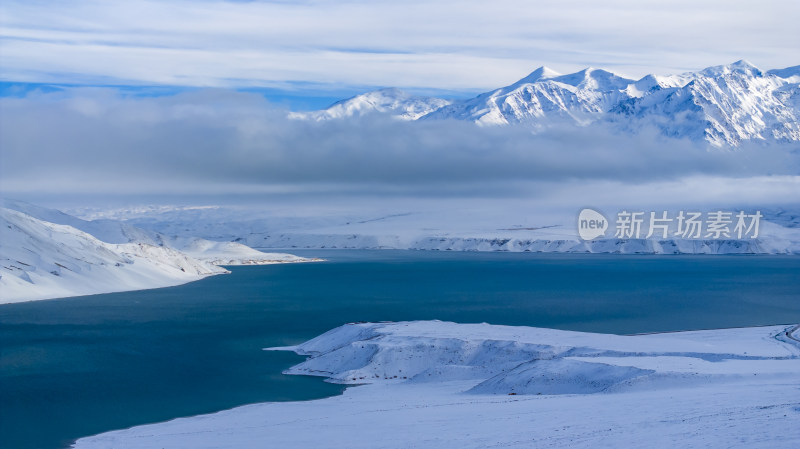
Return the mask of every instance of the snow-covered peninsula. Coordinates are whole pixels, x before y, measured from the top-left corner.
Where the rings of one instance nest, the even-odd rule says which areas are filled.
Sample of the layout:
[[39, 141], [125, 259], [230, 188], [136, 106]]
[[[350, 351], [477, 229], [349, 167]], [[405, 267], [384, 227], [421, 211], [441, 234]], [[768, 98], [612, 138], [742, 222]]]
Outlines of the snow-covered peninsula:
[[343, 396], [307, 402], [255, 404], [213, 414], [120, 430], [78, 440], [75, 449], [177, 447], [218, 448], [284, 447], [379, 448], [414, 447], [418, 448], [641, 447], [790, 447], [800, 444], [800, 343], [796, 325], [622, 336], [533, 328], [428, 321], [420, 322], [347, 324], [296, 347], [282, 348], [310, 357], [286, 373], [321, 376], [331, 381], [361, 386], [348, 389]]
[[0, 209], [0, 304], [24, 301], [172, 286], [227, 272], [221, 265], [261, 264], [303, 262], [313, 260], [282, 253], [262, 253], [239, 243], [227, 242], [216, 242], [195, 238], [169, 236], [147, 231], [113, 220], [85, 221], [57, 211], [38, 207], [22, 202], [5, 201]]

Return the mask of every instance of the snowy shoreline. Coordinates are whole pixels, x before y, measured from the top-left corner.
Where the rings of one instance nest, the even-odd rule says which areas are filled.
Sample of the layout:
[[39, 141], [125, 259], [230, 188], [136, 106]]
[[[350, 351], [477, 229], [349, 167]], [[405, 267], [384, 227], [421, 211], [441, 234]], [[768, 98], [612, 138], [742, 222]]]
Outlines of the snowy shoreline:
[[797, 326], [787, 325], [626, 336], [523, 327], [420, 321], [392, 323], [357, 323], [341, 326], [300, 345], [270, 350], [291, 350], [310, 357], [285, 373], [326, 377], [328, 381], [353, 385], [343, 395], [314, 401], [254, 404], [216, 413], [110, 432], [76, 441], [75, 448], [108, 448], [189, 447], [197, 448], [306, 447], [390, 448], [403, 447], [457, 448], [500, 447], [709, 447], [774, 447], [800, 444], [800, 345]]
[[146, 231], [114, 220], [84, 221], [57, 211], [41, 208], [24, 203], [4, 201], [0, 211], [0, 304], [177, 286], [214, 275], [229, 273], [222, 265], [263, 265], [281, 263], [315, 262], [322, 259], [301, 257], [282, 253], [264, 253], [235, 242], [220, 242], [188, 237], [172, 237]]

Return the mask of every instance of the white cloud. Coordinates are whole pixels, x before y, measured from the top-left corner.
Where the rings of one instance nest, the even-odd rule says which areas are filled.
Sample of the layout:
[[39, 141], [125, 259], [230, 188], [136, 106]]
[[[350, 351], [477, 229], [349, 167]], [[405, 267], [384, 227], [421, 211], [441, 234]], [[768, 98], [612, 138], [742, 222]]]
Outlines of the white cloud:
[[17, 81], [225, 86], [277, 86], [289, 81], [358, 86], [394, 86], [450, 89], [489, 88], [510, 83], [543, 63], [567, 72], [588, 65], [604, 66], [630, 76], [691, 70], [745, 58], [765, 69], [796, 65], [800, 59], [799, 40], [800, 3], [770, 0], [760, 2], [715, 0], [702, 2], [684, 0], [655, 4], [632, 0], [588, 1], [421, 1], [317, 1], [299, 2], [147, 1], [113, 2], [98, 1], [52, 2], [8, 0], [2, 5], [2, 79]]

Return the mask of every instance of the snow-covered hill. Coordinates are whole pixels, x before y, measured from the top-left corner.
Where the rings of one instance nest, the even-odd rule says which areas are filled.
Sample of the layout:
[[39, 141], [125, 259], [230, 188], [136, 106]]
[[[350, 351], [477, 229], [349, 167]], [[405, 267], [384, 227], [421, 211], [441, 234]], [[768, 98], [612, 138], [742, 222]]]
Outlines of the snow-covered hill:
[[746, 61], [738, 61], [728, 65], [710, 67], [700, 71], [668, 76], [648, 75], [638, 80], [629, 79], [602, 69], [588, 68], [575, 73], [562, 75], [546, 67], [541, 67], [513, 84], [481, 94], [471, 99], [453, 102], [427, 97], [413, 97], [395, 89], [385, 89], [358, 96], [338, 103], [327, 110], [293, 114], [294, 117], [318, 120], [349, 117], [375, 112], [390, 114], [408, 120], [464, 120], [483, 125], [523, 124], [539, 130], [558, 125], [581, 126], [596, 124], [634, 133], [644, 127], [654, 127], [666, 136], [707, 142], [714, 146], [736, 146], [746, 141], [781, 142], [799, 142], [800, 138], [800, 72], [798, 66], [764, 72]]
[[126, 243], [137, 242], [156, 246], [164, 244], [157, 234], [113, 219], [84, 220], [57, 210], [42, 207], [26, 202], [3, 198], [0, 202], [1, 207], [19, 212], [42, 221], [71, 227], [84, 232], [105, 243]]
[[[488, 394], [557, 394], [592, 393], [642, 388], [669, 388], [720, 377], [730, 382], [733, 374], [744, 376], [749, 372], [767, 373], [762, 364], [764, 360], [790, 360], [780, 372], [800, 377], [800, 348], [783, 333], [788, 327], [754, 328], [726, 338], [709, 331], [634, 336], [600, 335], [550, 329], [443, 322], [417, 322], [359, 323], [344, 325], [305, 343], [290, 349], [310, 359], [287, 370], [287, 374], [324, 376], [334, 382], [347, 384], [421, 382], [439, 382], [473, 379], [477, 381], [470, 392]], [[716, 369], [711, 362], [743, 359], [745, 353], [749, 361], [730, 371]]]
[[77, 440], [76, 449], [178, 447], [206, 448], [239, 447], [453, 448], [674, 447], [795, 447], [800, 443], [797, 422], [800, 417], [800, 337], [794, 325], [628, 336], [576, 332], [548, 329], [430, 321], [426, 322], [366, 323], [345, 325], [298, 346], [284, 348], [310, 357], [287, 373], [322, 376], [336, 382], [361, 386], [347, 389], [343, 396], [313, 401], [255, 404], [213, 414], [120, 430]]
[[175, 237], [167, 239], [169, 246], [180, 248], [180, 251], [194, 258], [216, 265], [260, 265], [282, 263], [306, 262], [320, 259], [310, 259], [283, 253], [265, 253], [236, 242], [222, 242], [190, 237]]
[[145, 230], [114, 220], [85, 221], [58, 211], [39, 207], [27, 203], [4, 200], [0, 213], [0, 304], [13, 302], [171, 286], [193, 281], [209, 275], [227, 273], [217, 265], [232, 265], [304, 262], [312, 260], [282, 253], [264, 253], [235, 242], [215, 242], [193, 237], [168, 236]]
[[224, 273], [225, 269], [192, 258], [174, 249], [143, 243], [125, 243], [119, 244], [105, 243], [90, 235], [71, 226], [50, 223], [13, 210], [1, 208], [0, 216], [0, 303], [4, 303], [109, 292], [161, 287], [185, 283], [210, 275]]
[[301, 262], [310, 261], [307, 259], [283, 253], [264, 253], [237, 242], [213, 241], [196, 237], [192, 234], [179, 233], [165, 234], [137, 227], [119, 220], [101, 218], [93, 220], [85, 220], [69, 215], [57, 210], [40, 207], [26, 202], [3, 199], [1, 203], [3, 207], [23, 213], [41, 220], [56, 224], [67, 225], [82, 231], [106, 243], [141, 243], [153, 246], [163, 246], [185, 253], [193, 258], [217, 265], [244, 265]]
[[433, 97], [415, 96], [396, 88], [387, 88], [370, 92], [337, 102], [328, 108], [320, 111], [290, 113], [290, 117], [300, 119], [323, 120], [362, 116], [373, 113], [383, 113], [392, 115], [404, 120], [414, 120], [444, 106], [448, 105], [451, 101]]

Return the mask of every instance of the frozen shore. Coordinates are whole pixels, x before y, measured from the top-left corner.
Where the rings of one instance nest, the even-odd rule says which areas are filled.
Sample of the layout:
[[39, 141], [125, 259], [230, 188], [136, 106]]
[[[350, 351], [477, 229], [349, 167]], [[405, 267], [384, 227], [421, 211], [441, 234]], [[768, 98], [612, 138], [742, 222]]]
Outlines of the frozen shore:
[[254, 404], [214, 414], [181, 419], [106, 433], [77, 441], [75, 448], [111, 448], [191, 447], [198, 448], [302, 447], [381, 448], [414, 447], [446, 448], [521, 447], [790, 447], [800, 444], [800, 339], [796, 326], [775, 326], [628, 336], [585, 333], [547, 329], [429, 321], [419, 322], [348, 324], [295, 347], [271, 349], [290, 350], [310, 357], [286, 373], [321, 376], [334, 382], [363, 385], [348, 389], [343, 396], [305, 402]]

